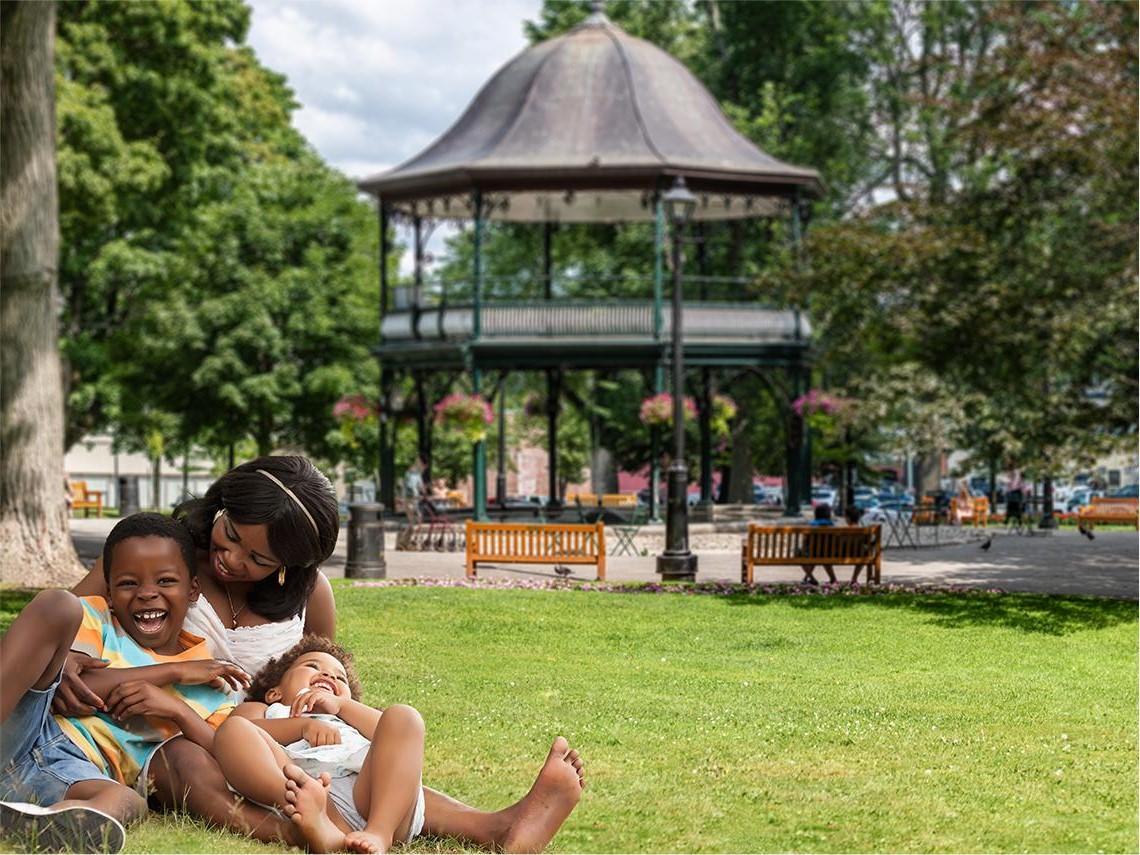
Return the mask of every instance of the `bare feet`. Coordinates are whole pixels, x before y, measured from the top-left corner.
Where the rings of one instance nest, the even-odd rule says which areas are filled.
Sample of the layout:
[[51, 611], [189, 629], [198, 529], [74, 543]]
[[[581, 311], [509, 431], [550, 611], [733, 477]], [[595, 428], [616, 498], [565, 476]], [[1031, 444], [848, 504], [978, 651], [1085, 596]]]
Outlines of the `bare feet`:
[[503, 842], [504, 851], [510, 853], [538, 853], [544, 849], [578, 803], [584, 785], [582, 762], [577, 751], [571, 750], [566, 739], [560, 736], [556, 738], [531, 790], [514, 808], [514, 816], [509, 830]]
[[329, 774], [322, 773], [320, 779], [314, 778], [293, 763], [282, 768], [286, 778], [286, 786], [284, 811], [300, 829], [310, 852], [323, 853], [343, 850], [345, 843], [345, 834], [333, 824], [327, 813], [327, 789], [330, 783]]
[[373, 853], [375, 855], [384, 855], [389, 848], [381, 838], [366, 830], [361, 830], [348, 833], [344, 838], [344, 846], [348, 852]]

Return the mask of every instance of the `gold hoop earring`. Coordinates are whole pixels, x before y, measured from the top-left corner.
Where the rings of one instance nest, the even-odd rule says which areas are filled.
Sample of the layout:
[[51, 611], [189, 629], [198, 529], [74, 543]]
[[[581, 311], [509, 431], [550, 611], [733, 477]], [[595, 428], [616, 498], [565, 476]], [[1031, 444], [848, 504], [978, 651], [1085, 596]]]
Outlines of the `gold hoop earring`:
[[279, 571], [278, 576], [278, 582], [279, 586], [284, 586], [285, 582], [286, 573], [286, 569], [283, 564]]

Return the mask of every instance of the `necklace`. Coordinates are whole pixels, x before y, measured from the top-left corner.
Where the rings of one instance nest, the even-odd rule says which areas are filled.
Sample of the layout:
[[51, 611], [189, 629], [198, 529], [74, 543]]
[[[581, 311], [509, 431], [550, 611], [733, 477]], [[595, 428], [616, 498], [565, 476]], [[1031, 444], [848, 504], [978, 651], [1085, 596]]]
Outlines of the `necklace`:
[[231, 622], [232, 628], [236, 629], [239, 615], [246, 609], [248, 602], [244, 603], [243, 604], [240, 609], [235, 610], [232, 601], [228, 587], [222, 585], [223, 589], [227, 598], [227, 601], [231, 611]]

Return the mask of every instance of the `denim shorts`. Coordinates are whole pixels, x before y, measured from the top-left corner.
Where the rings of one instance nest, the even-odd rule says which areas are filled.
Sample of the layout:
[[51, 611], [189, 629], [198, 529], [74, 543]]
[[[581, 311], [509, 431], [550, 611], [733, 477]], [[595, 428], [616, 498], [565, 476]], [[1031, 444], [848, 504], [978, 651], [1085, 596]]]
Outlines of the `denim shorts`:
[[51, 703], [60, 681], [58, 676], [52, 686], [44, 690], [30, 690], [23, 696], [10, 716], [0, 729], [0, 799], [30, 802], [43, 805], [50, 805], [62, 800], [71, 784], [81, 781], [95, 779], [110, 780], [60, 729], [51, 713]]

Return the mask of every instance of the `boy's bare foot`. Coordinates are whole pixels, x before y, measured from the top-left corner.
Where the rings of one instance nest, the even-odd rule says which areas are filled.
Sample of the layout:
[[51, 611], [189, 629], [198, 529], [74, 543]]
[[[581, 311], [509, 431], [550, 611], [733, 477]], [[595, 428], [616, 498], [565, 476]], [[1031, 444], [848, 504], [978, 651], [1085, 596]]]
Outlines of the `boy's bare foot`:
[[345, 835], [331, 820], [327, 813], [327, 790], [331, 780], [326, 772], [318, 779], [314, 778], [294, 764], [287, 764], [283, 769], [286, 779], [285, 802], [284, 811], [300, 829], [310, 852], [324, 853], [342, 850], [345, 844]]
[[531, 790], [514, 808], [510, 828], [503, 841], [503, 851], [510, 853], [538, 853], [544, 849], [578, 803], [584, 784], [582, 762], [577, 752], [570, 749], [567, 740], [561, 736], [556, 738]]
[[366, 830], [350, 832], [344, 836], [344, 845], [346, 850], [350, 852], [369, 853], [376, 855], [384, 855], [389, 849], [381, 838]]

